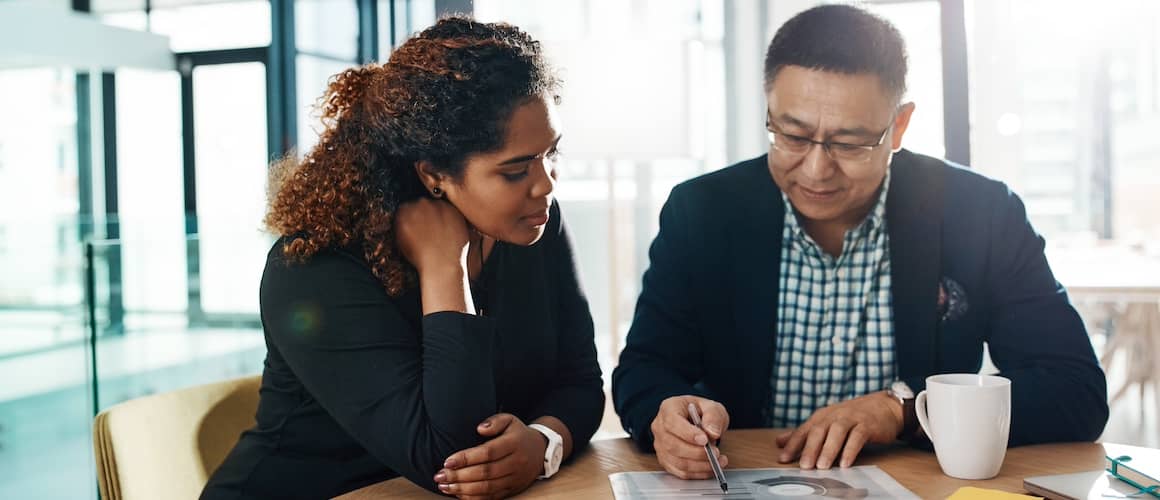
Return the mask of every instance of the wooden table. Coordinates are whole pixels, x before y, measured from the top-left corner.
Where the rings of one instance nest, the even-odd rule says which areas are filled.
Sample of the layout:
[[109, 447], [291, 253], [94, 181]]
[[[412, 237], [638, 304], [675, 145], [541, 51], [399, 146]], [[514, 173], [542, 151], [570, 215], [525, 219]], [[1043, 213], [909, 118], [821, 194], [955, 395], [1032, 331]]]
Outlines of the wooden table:
[[[1024, 492], [1022, 482], [1025, 477], [1101, 469], [1104, 462], [1103, 446], [1093, 443], [1065, 443], [1022, 447], [1009, 449], [999, 476], [989, 480], [973, 481], [954, 479], [943, 474], [933, 453], [900, 446], [878, 449], [863, 453], [855, 465], [876, 465], [921, 498], [945, 498], [962, 486], [974, 486], [1020, 493]], [[550, 480], [538, 482], [522, 494], [520, 498], [572, 498], [585, 499], [614, 498], [607, 475], [617, 472], [662, 470], [654, 455], [642, 453], [627, 439], [593, 441], [590, 447]], [[784, 467], [776, 462], [778, 449], [774, 441], [776, 430], [768, 429], [729, 430], [723, 439], [722, 450], [729, 457], [730, 469]], [[429, 499], [442, 497], [418, 487], [403, 478], [397, 478], [372, 485], [338, 497], [342, 500], [377, 499]]]

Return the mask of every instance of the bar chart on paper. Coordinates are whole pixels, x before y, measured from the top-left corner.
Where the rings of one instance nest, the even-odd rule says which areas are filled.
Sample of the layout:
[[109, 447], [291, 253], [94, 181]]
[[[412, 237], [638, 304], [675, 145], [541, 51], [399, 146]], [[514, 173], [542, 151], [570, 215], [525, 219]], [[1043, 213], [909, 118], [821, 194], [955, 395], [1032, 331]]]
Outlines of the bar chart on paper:
[[721, 498], [738, 499], [818, 499], [835, 498], [858, 499], [915, 499], [919, 498], [876, 466], [859, 466], [846, 469], [820, 470], [803, 470], [791, 468], [743, 469], [725, 471], [730, 490], [724, 494], [715, 480], [683, 480], [663, 472], [628, 472], [612, 474], [609, 477], [616, 500]]

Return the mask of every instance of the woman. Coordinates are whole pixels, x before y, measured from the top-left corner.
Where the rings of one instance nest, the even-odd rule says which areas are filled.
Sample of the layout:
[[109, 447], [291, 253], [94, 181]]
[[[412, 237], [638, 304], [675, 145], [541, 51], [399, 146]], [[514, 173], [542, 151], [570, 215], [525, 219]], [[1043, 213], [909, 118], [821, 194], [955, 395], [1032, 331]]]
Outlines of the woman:
[[300, 162], [288, 159], [273, 168], [268, 226], [282, 236], [270, 251], [261, 286], [261, 312], [268, 349], [255, 428], [246, 432], [209, 482], [201, 498], [327, 498], [399, 475], [433, 491], [455, 495], [501, 497], [522, 491], [591, 438], [602, 416], [604, 400], [590, 314], [577, 280], [570, 244], [553, 197], [560, 130], [555, 111], [559, 83], [545, 61], [538, 43], [516, 27], [448, 17], [402, 44], [385, 64], [346, 70], [331, 83], [323, 99], [324, 131], [317, 146]]

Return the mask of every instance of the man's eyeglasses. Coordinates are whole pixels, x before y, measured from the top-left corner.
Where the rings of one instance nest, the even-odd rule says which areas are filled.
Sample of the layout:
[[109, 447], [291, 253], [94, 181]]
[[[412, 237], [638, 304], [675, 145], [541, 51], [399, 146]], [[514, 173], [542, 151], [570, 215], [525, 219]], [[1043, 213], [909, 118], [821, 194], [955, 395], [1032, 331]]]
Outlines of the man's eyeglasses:
[[879, 139], [873, 144], [854, 144], [826, 141], [816, 141], [810, 138], [783, 133], [776, 129], [767, 116], [766, 126], [769, 141], [775, 150], [792, 159], [806, 155], [814, 145], [820, 145], [829, 157], [837, 162], [853, 164], [868, 162], [872, 156], [873, 151], [884, 143], [886, 137], [893, 126], [893, 120], [882, 132]]

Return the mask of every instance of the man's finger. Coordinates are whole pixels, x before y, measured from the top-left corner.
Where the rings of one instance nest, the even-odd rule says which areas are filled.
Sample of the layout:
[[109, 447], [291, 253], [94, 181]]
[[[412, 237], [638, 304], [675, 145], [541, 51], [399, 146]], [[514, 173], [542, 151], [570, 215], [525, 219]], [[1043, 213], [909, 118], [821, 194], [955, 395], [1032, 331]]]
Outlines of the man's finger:
[[[682, 479], [709, 479], [715, 477], [713, 473], [712, 467], [707, 458], [703, 461], [682, 459], [675, 457], [667, 456], [659, 460], [662, 466], [666, 471], [675, 476]], [[714, 450], [718, 455], [718, 463], [723, 469], [728, 466], [729, 460], [727, 456], [719, 454], [719, 450]], [[701, 457], [705, 457], [703, 451]]]
[[860, 452], [868, 440], [868, 436], [861, 426], [856, 426], [851, 431], [845, 445], [842, 455], [840, 466], [844, 468], [852, 466]]
[[815, 463], [818, 469], [829, 469], [832, 464], [836, 461], [843, 448], [849, 432], [850, 425], [840, 420], [832, 423], [829, 428], [827, 435]]
[[803, 469], [811, 469], [815, 466], [816, 459], [824, 442], [828, 432], [828, 425], [814, 425], [808, 433], [801, 454], [799, 462], [799, 467]]
[[688, 419], [687, 412], [682, 412], [679, 414], [675, 412], [669, 412], [662, 421], [664, 431], [685, 442], [702, 446], [709, 442], [708, 435], [703, 431], [692, 424]]
[[788, 442], [788, 441], [793, 434], [793, 431], [786, 431], [776, 436], [775, 441], [779, 448], [784, 448]]
[[782, 447], [782, 451], [779, 456], [779, 462], [783, 463], [787, 463], [792, 461], [798, 457], [810, 429], [808, 420], [807, 422], [790, 433], [789, 437], [786, 440], [786, 444]]
[[715, 440], [719, 439], [729, 426], [729, 416], [727, 411], [724, 406], [717, 402], [708, 400], [701, 400], [698, 405], [701, 412], [702, 426], [711, 439]]
[[683, 479], [707, 479], [713, 477], [712, 469], [708, 461], [698, 462], [677, 458], [670, 458], [663, 464], [665, 469], [676, 477]]
[[656, 448], [668, 455], [684, 459], [693, 460], [698, 460], [708, 462], [708, 458], [703, 445], [696, 445], [688, 443], [674, 436], [668, 435], [658, 442], [656, 442]]
[[696, 479], [695, 477], [691, 477], [689, 473], [681, 468], [673, 465], [668, 461], [661, 461], [662, 468], [668, 473], [680, 479], [685, 480], [692, 479]]

